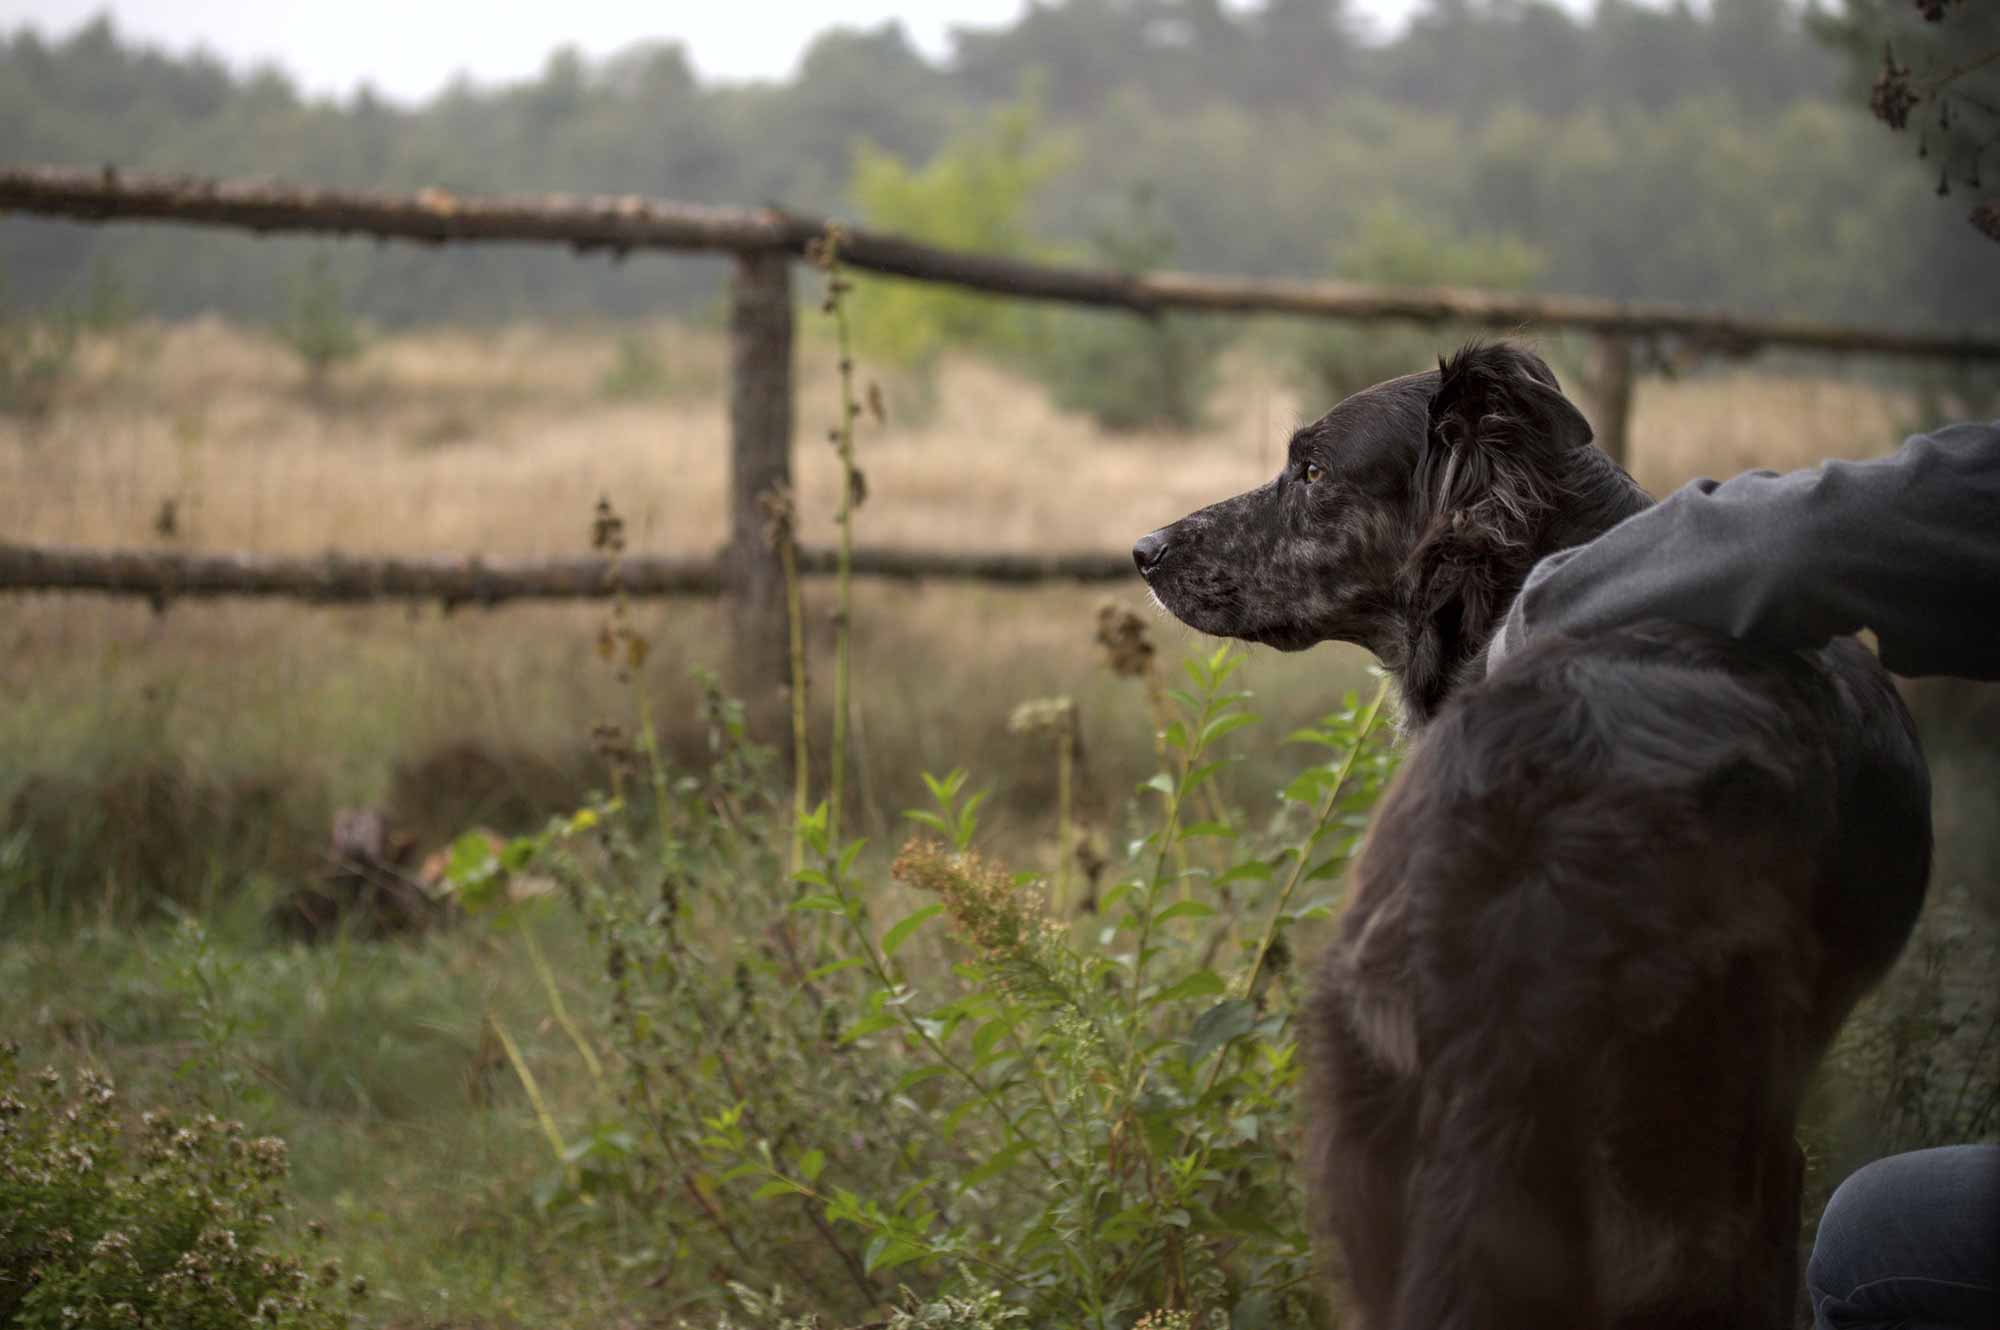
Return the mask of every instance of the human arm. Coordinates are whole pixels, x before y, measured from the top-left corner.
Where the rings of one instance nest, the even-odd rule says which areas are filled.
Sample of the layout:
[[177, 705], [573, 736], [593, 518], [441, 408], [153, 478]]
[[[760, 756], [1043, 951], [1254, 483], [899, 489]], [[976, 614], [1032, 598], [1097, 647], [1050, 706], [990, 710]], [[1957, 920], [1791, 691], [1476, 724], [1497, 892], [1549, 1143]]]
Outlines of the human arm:
[[1722, 483], [1699, 479], [1585, 545], [1551, 555], [1535, 567], [1489, 651], [1488, 669], [1526, 642], [1547, 633], [1583, 634], [1643, 619], [1670, 619], [1781, 648], [1805, 648], [1866, 627], [1875, 633], [1884, 666], [1898, 674], [2000, 679], [2000, 423], [1957, 425], [1910, 438], [1893, 457], [1861, 463], [1835, 461], [1786, 475], [1755, 471]]

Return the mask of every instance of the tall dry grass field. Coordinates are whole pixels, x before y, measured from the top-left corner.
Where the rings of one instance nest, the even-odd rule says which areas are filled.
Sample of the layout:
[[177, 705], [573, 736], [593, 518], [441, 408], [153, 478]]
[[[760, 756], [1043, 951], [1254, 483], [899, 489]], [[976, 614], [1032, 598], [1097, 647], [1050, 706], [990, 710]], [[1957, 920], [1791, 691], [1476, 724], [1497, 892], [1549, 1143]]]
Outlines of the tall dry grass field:
[[[53, 414], [37, 424], [0, 420], [0, 529], [10, 541], [284, 552], [557, 554], [581, 551], [600, 495], [618, 506], [636, 551], [706, 554], [725, 540], [724, 339], [688, 327], [443, 329], [382, 337], [317, 393], [285, 347], [261, 333], [205, 320], [89, 338]], [[144, 845], [120, 873], [181, 872], [203, 850], [173, 828], [212, 841], [247, 836], [280, 808], [281, 838], [314, 845], [332, 806], [379, 801], [432, 837], [464, 818], [520, 816], [597, 778], [585, 741], [594, 722], [630, 708], [591, 650], [602, 607], [529, 606], [488, 611], [399, 606], [322, 610], [271, 602], [148, 606], [76, 596], [11, 597], [0, 617], [0, 806], [12, 824], [89, 838], [107, 820]], [[1136, 535], [1272, 473], [1289, 430], [1329, 404], [1303, 402], [1271, 359], [1243, 350], [1231, 360], [1207, 433], [1109, 435], [1053, 408], [1034, 385], [986, 362], [947, 358], [930, 393], [890, 381], [891, 418], [860, 436], [869, 495], [858, 528], [866, 543], [954, 548], [1124, 550]], [[1006, 591], [958, 584], [862, 589], [857, 646], [863, 799], [889, 813], [913, 799], [912, 772], [964, 762], [1005, 783], [1000, 808], [1034, 809], [1049, 793], [1042, 755], [1004, 730], [1015, 701], [1056, 692], [1079, 698], [1096, 797], [1113, 807], [1148, 762], [1142, 699], [1094, 665], [1094, 608], [1105, 595], [1139, 606], [1137, 582], [1110, 592], [1069, 587]], [[1635, 473], [1657, 493], [1692, 475], [1878, 454], [1893, 446], [1909, 403], [1863, 382], [1745, 371], [1641, 385], [1635, 417]], [[712, 601], [649, 603], [635, 611], [657, 646], [648, 677], [675, 744], [694, 744], [686, 666], [722, 664], [722, 618]], [[800, 352], [798, 478], [804, 540], [830, 541], [838, 471], [823, 434], [836, 409], [831, 349], [808, 320]], [[1259, 652], [1248, 681], [1281, 720], [1316, 715], [1359, 671], [1360, 653], [1330, 646], [1297, 658]], [[916, 417], [893, 410], [906, 397], [934, 403]], [[1160, 621], [1170, 654], [1185, 634]]]

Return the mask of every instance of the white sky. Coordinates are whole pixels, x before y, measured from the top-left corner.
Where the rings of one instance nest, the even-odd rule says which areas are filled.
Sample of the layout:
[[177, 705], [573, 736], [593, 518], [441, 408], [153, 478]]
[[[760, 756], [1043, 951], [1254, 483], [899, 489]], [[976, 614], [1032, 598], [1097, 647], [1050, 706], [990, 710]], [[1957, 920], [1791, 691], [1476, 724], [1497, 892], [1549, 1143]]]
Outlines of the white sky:
[[[281, 65], [311, 93], [348, 95], [365, 81], [395, 101], [422, 101], [463, 71], [484, 84], [535, 75], [553, 49], [568, 42], [593, 58], [643, 40], [681, 40], [704, 78], [736, 80], [787, 76], [813, 36], [831, 25], [868, 26], [899, 17], [915, 43], [935, 57], [948, 51], [946, 33], [952, 25], [988, 26], [1009, 21], [1025, 8], [1025, 0], [608, 0], [565, 0], [560, 4], [451, 0], [0, 0], [0, 30], [36, 26], [45, 36], [63, 36], [108, 9], [121, 33], [179, 54], [199, 46], [240, 69], [261, 62]], [[1354, 9], [1374, 31], [1387, 32], [1417, 6], [1420, 0], [1357, 0]], [[1249, 8], [1249, 0], [1229, 0], [1234, 8]]]

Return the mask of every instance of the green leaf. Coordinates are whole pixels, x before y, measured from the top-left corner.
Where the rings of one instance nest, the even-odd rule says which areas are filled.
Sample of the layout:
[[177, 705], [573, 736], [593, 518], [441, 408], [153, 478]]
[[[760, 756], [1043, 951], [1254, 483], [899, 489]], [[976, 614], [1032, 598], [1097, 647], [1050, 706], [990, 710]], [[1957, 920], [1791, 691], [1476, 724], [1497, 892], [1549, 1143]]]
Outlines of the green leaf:
[[1011, 1168], [1024, 1151], [1025, 1143], [1017, 1140], [998, 1151], [985, 1162], [966, 1175], [961, 1185], [968, 1188], [977, 1186], [998, 1176]]
[[1200, 731], [1199, 742], [1204, 747], [1242, 727], [1256, 723], [1259, 718], [1253, 713], [1245, 711], [1235, 711], [1218, 716], [1208, 722]]
[[1213, 916], [1216, 912], [1215, 908], [1206, 902], [1190, 899], [1168, 906], [1155, 914], [1153, 921], [1155, 927], [1179, 918], [1205, 918]]
[[983, 1058], [991, 1051], [995, 1043], [1009, 1032], [1026, 1014], [1015, 1010], [982, 1024], [973, 1035], [972, 1048], [975, 1058]]
[[847, 906], [839, 897], [825, 894], [815, 894], [797, 899], [790, 908], [801, 911], [810, 911], [817, 910], [835, 912], [844, 912]]
[[1314, 865], [1304, 875], [1303, 881], [1316, 881], [1336, 877], [1345, 871], [1350, 859], [1349, 854], [1343, 850], [1334, 854]]
[[854, 956], [832, 962], [818, 967], [809, 972], [806, 977], [808, 982], [815, 982], [840, 972], [864, 966], [866, 962], [862, 957]]
[[803, 1194], [803, 1189], [791, 1180], [781, 1178], [770, 1181], [761, 1186], [752, 1193], [752, 1199], [760, 1201], [783, 1195]]
[[1218, 1003], [1196, 1020], [1190, 1032], [1188, 1060], [1191, 1066], [1200, 1065], [1213, 1052], [1249, 1032], [1256, 1024], [1256, 1010], [1254, 1004], [1243, 998], [1231, 998]]
[[923, 924], [943, 911], [943, 904], [934, 903], [921, 908], [906, 916], [888, 929], [882, 937], [881, 946], [884, 956], [892, 956]]
[[1237, 835], [1236, 831], [1225, 823], [1212, 821], [1203, 821], [1184, 827], [1180, 834], [1183, 840], [1210, 838], [1232, 839]]
[[799, 1160], [797, 1166], [799, 1172], [808, 1183], [816, 1182], [825, 1165], [825, 1153], [816, 1147], [808, 1150]]
[[895, 1084], [892, 1092], [900, 1094], [926, 1081], [950, 1074], [946, 1067], [938, 1065], [928, 1065], [914, 1068], [902, 1075]]
[[1171, 773], [1163, 771], [1156, 774], [1138, 786], [1139, 791], [1154, 790], [1171, 799], [1175, 792], [1175, 781]]
[[839, 1042], [844, 1045], [900, 1024], [900, 1017], [890, 1013], [878, 1013], [859, 1020], [842, 1031]]
[[1219, 887], [1242, 881], [1268, 882], [1272, 879], [1273, 871], [1270, 865], [1261, 860], [1252, 859], [1236, 864], [1215, 879], [1213, 885]]
[[961, 851], [967, 848], [977, 828], [977, 811], [991, 792], [990, 789], [980, 791], [972, 796], [958, 813], [957, 824], [953, 837], [955, 847]]
[[1155, 996], [1153, 1002], [1158, 1003], [1210, 996], [1226, 991], [1226, 984], [1211, 970], [1203, 969], [1190, 974]]
[[865, 837], [853, 841], [844, 849], [838, 861], [837, 876], [844, 879], [850, 874], [853, 864], [867, 843]]
[[949, 838], [953, 836], [953, 829], [940, 814], [927, 810], [906, 810], [903, 814], [904, 818], [937, 831], [941, 835]]

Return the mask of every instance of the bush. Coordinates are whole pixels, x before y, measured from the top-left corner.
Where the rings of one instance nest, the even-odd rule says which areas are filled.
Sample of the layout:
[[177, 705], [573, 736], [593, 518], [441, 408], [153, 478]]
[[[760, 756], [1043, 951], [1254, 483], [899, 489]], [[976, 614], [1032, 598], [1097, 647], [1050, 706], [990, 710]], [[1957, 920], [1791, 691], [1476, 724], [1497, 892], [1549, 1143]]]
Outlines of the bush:
[[616, 362], [600, 381], [601, 395], [616, 400], [641, 400], [662, 397], [668, 392], [670, 376], [666, 366], [648, 337], [639, 330], [628, 330], [619, 335]]
[[[998, 255], [1032, 255], [1026, 220], [1039, 188], [1059, 170], [1067, 155], [1063, 145], [1041, 136], [1039, 113], [1031, 99], [998, 110], [952, 137], [929, 162], [916, 169], [874, 144], [863, 143], [854, 154], [850, 191], [865, 225], [947, 247]], [[887, 367], [929, 367], [948, 346], [1014, 352], [1022, 345], [1023, 327], [1018, 307], [1007, 300], [948, 287], [851, 274], [859, 351]]]
[[322, 389], [333, 369], [358, 357], [363, 349], [362, 339], [347, 309], [340, 286], [323, 253], [313, 256], [302, 279], [294, 288], [290, 310], [278, 330], [281, 339], [293, 350], [305, 368], [310, 388]]
[[30, 420], [41, 420], [52, 411], [62, 388], [71, 377], [78, 333], [72, 319], [58, 317], [49, 319], [0, 321], [0, 412]]
[[[0, 1327], [156, 1327], [160, 1330], [234, 1330], [256, 1326], [325, 1330], [349, 1324], [331, 1289], [340, 1276], [335, 1262], [314, 1264], [275, 1235], [284, 1206], [285, 1146], [275, 1138], [249, 1139], [238, 1124], [204, 1116], [181, 1122], [162, 1112], [147, 1112], [135, 1131], [122, 1124], [120, 1098], [110, 1082], [86, 1070], [75, 1077], [74, 1088], [53, 1069], [23, 1081], [15, 1048], [0, 1046]], [[346, 1295], [356, 1299], [366, 1291], [357, 1281]]]
[[[1144, 319], [1121, 313], [1056, 308], [1036, 314], [1025, 364], [1059, 406], [1085, 412], [1110, 431], [1152, 428], [1191, 431], [1204, 425], [1206, 401], [1215, 383], [1218, 357], [1230, 338], [1227, 325], [1213, 316], [1163, 315]], [[1150, 190], [1132, 194], [1121, 217], [1095, 231], [1092, 248], [1098, 261], [1123, 272], [1140, 273], [1170, 265], [1177, 246]]]
[[[1337, 276], [1347, 280], [1409, 286], [1465, 285], [1494, 290], [1527, 289], [1548, 265], [1544, 254], [1514, 237], [1469, 239], [1387, 202], [1368, 212], [1353, 240], [1342, 251], [1336, 265]], [[1356, 328], [1317, 324], [1306, 327], [1292, 341], [1292, 352], [1308, 416], [1315, 416], [1351, 394], [1385, 380], [1434, 366], [1440, 354], [1483, 330], [1450, 324], [1414, 329], [1399, 326]]]
[[643, 824], [616, 798], [495, 852], [468, 839], [451, 873], [469, 907], [495, 907], [506, 875], [533, 867], [560, 880], [597, 942], [608, 987], [601, 1037], [615, 1051], [601, 1114], [560, 1141], [539, 1201], [554, 1220], [616, 1243], [666, 1297], [723, 1299], [719, 1284], [784, 1289], [832, 1323], [871, 1315], [905, 1289], [910, 1325], [1000, 1322], [1128, 1327], [1149, 1313], [1173, 1313], [1212, 1325], [1324, 1325], [1303, 1216], [1294, 1114], [1297, 1080], [1291, 928], [1331, 913], [1340, 877], [1392, 762], [1376, 694], [1293, 738], [1320, 748], [1262, 834], [1220, 795], [1224, 738], [1256, 720], [1230, 682], [1240, 658], [1226, 648], [1190, 663], [1161, 734], [1169, 765], [1141, 788], [1156, 812], [1131, 833], [1123, 878], [1077, 912], [1052, 911], [1036, 875], [1014, 873], [974, 850], [980, 801], [962, 771], [928, 780], [935, 806], [908, 814], [917, 830], [885, 876], [864, 867], [865, 843], [833, 838], [825, 804], [804, 819], [803, 866], [788, 873], [787, 803], [773, 788], [769, 754], [744, 742], [740, 711], [709, 688], [703, 701], [716, 760], [707, 770], [667, 771], [649, 738], [637, 745]]

